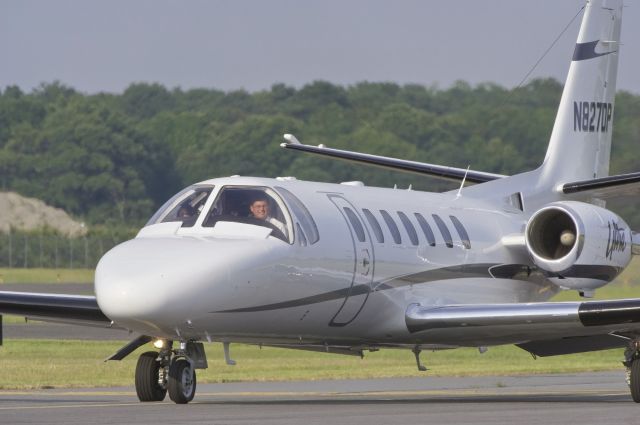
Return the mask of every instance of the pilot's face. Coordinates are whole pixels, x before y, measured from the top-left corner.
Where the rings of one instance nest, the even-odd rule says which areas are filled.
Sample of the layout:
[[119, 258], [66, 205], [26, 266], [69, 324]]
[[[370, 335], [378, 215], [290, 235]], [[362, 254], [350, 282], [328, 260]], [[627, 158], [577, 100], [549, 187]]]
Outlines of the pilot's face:
[[269, 211], [269, 209], [267, 201], [262, 200], [258, 200], [253, 203], [250, 207], [251, 212], [255, 218], [261, 219], [263, 220], [267, 218]]

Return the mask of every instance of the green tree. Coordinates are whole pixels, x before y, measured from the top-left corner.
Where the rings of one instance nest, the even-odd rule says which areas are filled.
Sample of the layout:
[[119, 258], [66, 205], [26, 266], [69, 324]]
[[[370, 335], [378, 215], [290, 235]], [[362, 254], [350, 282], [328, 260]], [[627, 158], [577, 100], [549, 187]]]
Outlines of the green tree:
[[124, 113], [131, 117], [142, 119], [149, 119], [162, 111], [171, 110], [175, 107], [176, 101], [175, 97], [163, 86], [157, 83], [153, 84], [138, 83], [136, 84], [131, 84], [124, 92], [121, 97], [122, 109]]

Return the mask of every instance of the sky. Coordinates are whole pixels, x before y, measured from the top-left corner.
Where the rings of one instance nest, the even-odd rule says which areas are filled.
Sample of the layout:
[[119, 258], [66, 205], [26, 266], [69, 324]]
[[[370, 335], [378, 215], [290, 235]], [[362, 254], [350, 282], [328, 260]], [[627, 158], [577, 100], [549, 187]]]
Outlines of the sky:
[[[55, 0], [0, 0], [0, 89], [13, 84], [28, 92], [42, 83], [57, 81], [86, 93], [108, 92], [119, 93], [133, 82], [158, 82], [169, 88], [212, 88], [228, 91], [240, 89], [260, 91], [279, 83], [300, 87], [317, 79], [347, 86], [362, 81], [408, 83], [446, 88], [459, 79], [474, 84], [492, 82], [509, 88], [516, 87], [585, 3], [580, 0], [316, 0], [199, 0], [179, 1], [157, 0]], [[640, 0], [626, 0], [623, 18], [618, 87], [640, 95], [640, 48]], [[552, 77], [564, 82], [579, 28], [581, 13], [529, 77]]]

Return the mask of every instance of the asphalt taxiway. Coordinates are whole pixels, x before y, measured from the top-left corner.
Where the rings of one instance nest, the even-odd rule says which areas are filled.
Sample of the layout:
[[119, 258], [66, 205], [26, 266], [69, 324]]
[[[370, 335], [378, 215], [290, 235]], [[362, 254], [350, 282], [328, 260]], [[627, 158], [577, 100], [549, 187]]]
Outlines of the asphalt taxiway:
[[510, 377], [416, 378], [295, 382], [200, 384], [195, 400], [190, 405], [176, 405], [168, 400], [158, 403], [139, 403], [132, 388], [116, 388], [26, 391], [0, 391], [0, 423], [13, 424], [147, 424], [170, 423], [203, 424], [322, 424], [347, 424], [351, 425], [432, 423], [437, 424], [600, 424], [604, 423], [637, 424], [640, 413], [640, 406], [632, 402], [622, 373], [598, 373]]

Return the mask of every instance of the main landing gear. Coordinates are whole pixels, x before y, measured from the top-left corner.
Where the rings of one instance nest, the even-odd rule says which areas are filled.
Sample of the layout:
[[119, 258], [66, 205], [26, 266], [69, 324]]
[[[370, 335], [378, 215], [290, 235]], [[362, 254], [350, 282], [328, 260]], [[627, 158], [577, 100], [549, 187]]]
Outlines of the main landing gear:
[[137, 396], [141, 402], [163, 401], [168, 391], [171, 400], [178, 404], [186, 404], [194, 398], [196, 390], [196, 377], [195, 368], [207, 368], [207, 363], [202, 343], [181, 343], [179, 349], [173, 350], [171, 341], [164, 341], [160, 352], [150, 351], [141, 354], [138, 360], [135, 373], [135, 384]]
[[633, 340], [625, 352], [625, 360], [623, 363], [627, 369], [627, 382], [630, 388], [631, 395], [634, 402], [640, 403], [640, 340]]

